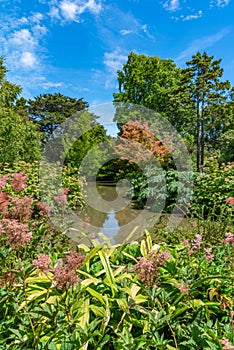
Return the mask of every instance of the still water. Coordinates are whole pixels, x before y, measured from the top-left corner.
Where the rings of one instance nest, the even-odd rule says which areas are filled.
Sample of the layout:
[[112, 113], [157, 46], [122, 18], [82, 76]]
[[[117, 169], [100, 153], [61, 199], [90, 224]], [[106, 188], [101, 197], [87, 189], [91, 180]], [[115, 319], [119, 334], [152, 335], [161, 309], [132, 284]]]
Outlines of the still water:
[[[84, 240], [87, 244], [87, 237], [93, 238], [99, 234], [100, 232], [110, 239], [112, 244], [122, 244], [134, 229], [134, 233], [129, 240], [137, 240], [143, 234], [145, 229], [149, 229], [158, 224], [160, 218], [162, 217], [161, 213], [154, 213], [146, 209], [136, 209], [135, 202], [125, 195], [129, 189], [129, 186], [125, 186], [123, 183], [116, 186], [112, 184], [102, 184], [94, 182], [90, 182], [84, 191], [85, 195], [86, 205], [83, 209], [77, 210], [76, 215], [78, 219], [75, 225], [76, 229], [69, 234], [70, 238], [75, 242], [81, 242], [81, 238], [75, 231], [84, 233]], [[182, 221], [181, 217], [171, 216], [169, 215], [171, 221], [177, 226], [176, 221], [184, 223], [186, 219]]]
[[[87, 225], [83, 225], [86, 232], [92, 234], [96, 234], [101, 231], [106, 237], [110, 238], [112, 243], [122, 243], [129, 234], [139, 223], [138, 217], [141, 212], [141, 210], [134, 208], [134, 203], [131, 199], [127, 198], [126, 193], [129, 187], [125, 186], [116, 187], [116, 186], [112, 184], [89, 183], [86, 189], [86, 198], [87, 206], [78, 212], [79, 217], [85, 222], [87, 221]], [[140, 233], [140, 227], [136, 232], [135, 236]]]

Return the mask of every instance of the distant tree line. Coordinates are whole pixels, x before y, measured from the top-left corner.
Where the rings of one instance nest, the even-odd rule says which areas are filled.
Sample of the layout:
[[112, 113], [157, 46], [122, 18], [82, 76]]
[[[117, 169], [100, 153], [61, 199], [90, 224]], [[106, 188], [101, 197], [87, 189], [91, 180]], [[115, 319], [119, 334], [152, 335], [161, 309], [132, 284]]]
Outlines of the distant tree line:
[[[141, 55], [131, 52], [122, 70], [118, 71], [119, 92], [114, 93], [114, 102], [124, 102], [142, 105], [159, 113], [169, 121], [177, 130], [182, 136], [196, 162], [197, 171], [201, 171], [206, 156], [217, 155], [222, 162], [234, 161], [234, 89], [228, 80], [222, 81], [223, 71], [220, 65], [221, 59], [215, 61], [214, 56], [210, 56], [205, 52], [193, 55], [191, 60], [186, 62], [186, 68], [182, 69], [176, 66], [173, 60]], [[116, 120], [120, 127], [125, 123], [124, 113], [119, 112], [116, 116]]]
[[[33, 99], [27, 100], [21, 96], [22, 90], [20, 86], [10, 83], [6, 78], [7, 69], [4, 63], [4, 58], [0, 58], [0, 116], [1, 120], [0, 125], [0, 163], [14, 163], [18, 161], [23, 161], [30, 162], [40, 160], [42, 152], [47, 143], [51, 146], [55, 161], [62, 159], [67, 166], [78, 167], [89, 150], [101, 141], [108, 139], [105, 128], [97, 122], [98, 117], [88, 112], [88, 103], [81, 98], [76, 98], [65, 96], [60, 93], [52, 93], [41, 94]], [[62, 124], [72, 116], [76, 116], [73, 128], [81, 136], [74, 140], [71, 136], [71, 131], [67, 133]], [[96, 154], [95, 158], [97, 162], [101, 154]], [[85, 133], [85, 127], [90, 130]], [[80, 131], [75, 129], [80, 127]]]
[[[123, 102], [144, 106], [160, 114], [170, 122], [182, 136], [196, 165], [197, 171], [201, 171], [207, 156], [218, 155], [220, 162], [234, 161], [234, 90], [229, 81], [222, 80], [223, 72], [221, 65], [221, 59], [216, 60], [205, 52], [197, 52], [190, 61], [186, 61], [186, 68], [179, 68], [172, 59], [162, 59], [158, 57], [141, 55], [131, 52], [121, 71], [116, 72], [120, 90], [114, 93], [114, 103]], [[79, 139], [64, 140], [66, 153], [65, 162], [73, 166], [79, 166], [87, 152], [101, 142], [111, 140], [106, 134], [106, 130], [98, 122], [98, 117], [88, 112], [88, 103], [81, 98], [65, 96], [60, 93], [45, 93], [28, 100], [21, 96], [23, 88], [10, 82], [6, 78], [7, 69], [2, 56], [0, 63], [0, 162], [12, 163], [21, 160], [29, 162], [40, 159], [42, 150], [48, 139], [55, 137], [56, 131], [69, 117], [77, 114], [84, 125], [89, 126], [89, 131], [83, 133]], [[124, 114], [117, 110], [115, 118], [120, 130], [119, 136], [123, 133], [124, 125], [129, 121], [124, 119]], [[96, 161], [102, 158], [101, 151], [96, 149]]]

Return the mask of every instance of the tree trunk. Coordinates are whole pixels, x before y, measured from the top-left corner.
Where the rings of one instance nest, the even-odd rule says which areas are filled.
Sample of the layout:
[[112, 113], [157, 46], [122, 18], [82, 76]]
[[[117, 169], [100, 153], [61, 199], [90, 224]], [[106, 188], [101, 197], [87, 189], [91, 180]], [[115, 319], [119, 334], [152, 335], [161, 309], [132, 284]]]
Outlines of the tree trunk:
[[201, 128], [201, 160], [200, 165], [203, 166], [204, 164], [204, 157], [205, 141], [205, 124], [204, 107], [204, 97], [202, 100], [202, 107], [201, 114], [202, 112]]
[[197, 171], [200, 172], [201, 158], [201, 140], [200, 135], [201, 137], [200, 128], [201, 128], [200, 117], [199, 98], [197, 101]]

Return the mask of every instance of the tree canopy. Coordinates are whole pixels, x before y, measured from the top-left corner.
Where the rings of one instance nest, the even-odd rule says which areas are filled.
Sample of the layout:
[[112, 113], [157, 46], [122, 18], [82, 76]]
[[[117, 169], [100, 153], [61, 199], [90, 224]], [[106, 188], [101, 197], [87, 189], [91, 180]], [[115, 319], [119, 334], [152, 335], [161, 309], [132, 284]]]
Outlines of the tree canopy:
[[[171, 124], [181, 131], [188, 126], [188, 120], [185, 119], [185, 114], [188, 109], [191, 109], [191, 104], [187, 103], [182, 105], [180, 91], [182, 83], [182, 70], [174, 63], [172, 59], [161, 59], [156, 56], [151, 56], [139, 55], [133, 52], [131, 52], [128, 57], [127, 62], [123, 65], [123, 69], [118, 72], [119, 92], [113, 94], [115, 103], [118, 102], [132, 103], [138, 105], [142, 105], [160, 114], [171, 122]], [[117, 113], [116, 120], [121, 125], [124, 121], [122, 117], [122, 113]]]
[[22, 90], [20, 86], [13, 84], [6, 79], [7, 68], [4, 63], [4, 58], [0, 58], [0, 162], [12, 163], [23, 160], [28, 162], [40, 159], [40, 136], [37, 130], [37, 126], [32, 123], [28, 118], [27, 115], [18, 114], [17, 105], [18, 97]]
[[[221, 154], [223, 159], [231, 159], [228, 155], [233, 148], [230, 134], [230, 130], [233, 130], [233, 90], [229, 81], [222, 81], [223, 70], [220, 66], [222, 59], [215, 60], [214, 56], [210, 56], [205, 52], [193, 55], [191, 60], [186, 62], [187, 67], [183, 69], [179, 68], [171, 59], [161, 59], [155, 56], [149, 56], [141, 55], [131, 52], [128, 57], [127, 61], [123, 66], [122, 70], [118, 71], [119, 92], [114, 93], [114, 103], [123, 102], [131, 103], [139, 106], [142, 105], [159, 113], [169, 121], [177, 130], [181, 134], [189, 149], [192, 153], [196, 148], [196, 167], [199, 172], [204, 164], [206, 154], [218, 153]], [[125, 113], [124, 107], [117, 105], [115, 118], [120, 128], [120, 135], [122, 131], [122, 125], [129, 121], [126, 116], [131, 115], [131, 119], [136, 120], [141, 120], [140, 112], [136, 114], [136, 108], [132, 107], [133, 113]], [[150, 113], [144, 120], [150, 121]], [[225, 148], [228, 152], [224, 157]]]
[[221, 60], [214, 60], [214, 56], [210, 56], [205, 52], [202, 54], [198, 51], [197, 54], [192, 56], [192, 60], [186, 62], [187, 68], [183, 70], [183, 74], [187, 77], [188, 89], [191, 99], [194, 103], [196, 110], [196, 133], [197, 155], [197, 169], [199, 172], [204, 164], [205, 146], [205, 142], [210, 143], [218, 140], [219, 136], [225, 128], [225, 118], [228, 118], [227, 102], [229, 97], [230, 85], [230, 81], [222, 81], [221, 79], [223, 75], [223, 70], [220, 66]]
[[78, 99], [63, 95], [59, 93], [46, 93], [48, 94], [39, 95], [33, 100], [30, 99], [27, 103], [27, 111], [30, 117], [33, 120], [39, 124], [41, 132], [43, 132], [45, 136], [45, 139], [52, 135], [55, 129], [69, 117], [75, 114], [79, 111], [86, 109], [88, 107], [88, 103], [82, 100], [83, 98]]

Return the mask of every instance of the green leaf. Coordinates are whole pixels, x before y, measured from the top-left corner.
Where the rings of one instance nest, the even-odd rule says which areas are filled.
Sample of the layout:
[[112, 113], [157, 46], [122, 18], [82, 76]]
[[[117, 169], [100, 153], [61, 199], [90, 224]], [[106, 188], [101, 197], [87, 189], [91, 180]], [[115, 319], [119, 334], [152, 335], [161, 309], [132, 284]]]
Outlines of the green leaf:
[[121, 298], [123, 299], [116, 299], [117, 302], [119, 307], [124, 311], [124, 312], [129, 313], [129, 307], [127, 301], [128, 300]]
[[95, 290], [89, 287], [86, 289], [93, 297], [95, 297], [97, 299], [104, 305], [106, 304], [102, 294], [101, 294]]
[[85, 299], [81, 304], [81, 311], [82, 315], [79, 319], [79, 324], [83, 329], [87, 324], [88, 326], [89, 320], [89, 307], [90, 301], [89, 299]]
[[108, 256], [107, 255], [104, 251], [99, 251], [98, 253], [102, 262], [104, 268], [106, 273], [106, 277], [110, 287], [111, 287], [112, 293], [112, 295], [114, 295], [114, 291], [116, 291], [118, 290], [116, 284], [115, 278], [114, 277], [113, 272], [110, 265]]
[[100, 280], [94, 277], [89, 277], [91, 278], [87, 278], [84, 280], [82, 280], [81, 285], [85, 287], [89, 286], [91, 284], [95, 284], [96, 286], [99, 282], [100, 284]]
[[90, 260], [102, 249], [105, 244], [106, 243], [101, 243], [103, 244], [100, 244], [92, 249], [86, 256], [84, 263], [86, 264], [88, 271], [89, 269]]
[[146, 246], [146, 244], [145, 240], [143, 240], [141, 241], [140, 250], [143, 257], [146, 257], [148, 254]]
[[92, 312], [93, 310], [93, 312], [95, 315], [100, 317], [103, 318], [106, 316], [106, 312], [104, 308], [96, 305], [91, 304], [89, 307]]

